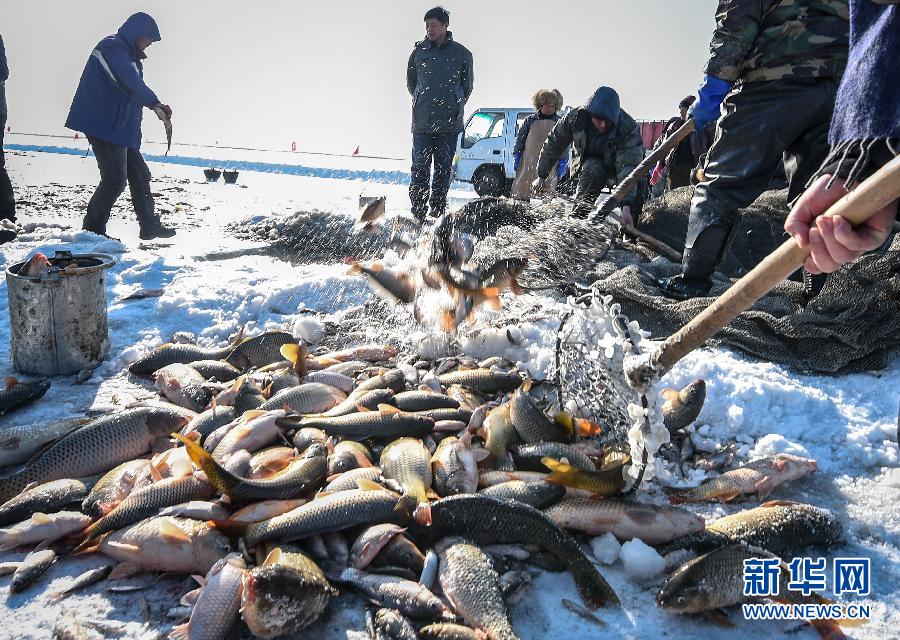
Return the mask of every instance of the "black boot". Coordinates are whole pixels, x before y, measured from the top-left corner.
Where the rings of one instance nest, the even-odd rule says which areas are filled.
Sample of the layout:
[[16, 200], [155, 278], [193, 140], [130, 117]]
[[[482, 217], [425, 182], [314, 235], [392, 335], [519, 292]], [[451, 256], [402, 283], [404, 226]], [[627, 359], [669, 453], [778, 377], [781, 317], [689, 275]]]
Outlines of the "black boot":
[[142, 240], [150, 240], [158, 238], [168, 238], [172, 237], [176, 234], [176, 230], [162, 225], [160, 221], [155, 224], [142, 225], [140, 230], [139, 237]]
[[664, 278], [659, 281], [660, 291], [668, 297], [681, 300], [707, 296], [712, 286], [711, 277], [722, 258], [730, 242], [732, 225], [716, 224], [705, 228], [698, 236], [692, 246], [684, 250], [682, 273], [673, 277]]

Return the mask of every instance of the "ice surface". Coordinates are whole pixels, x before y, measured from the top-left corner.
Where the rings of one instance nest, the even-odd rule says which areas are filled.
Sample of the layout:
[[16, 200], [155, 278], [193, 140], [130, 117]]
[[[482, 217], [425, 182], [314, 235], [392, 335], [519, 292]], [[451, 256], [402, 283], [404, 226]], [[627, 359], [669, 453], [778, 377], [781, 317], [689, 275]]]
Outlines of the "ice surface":
[[[0, 257], [7, 266], [37, 251], [111, 252], [119, 261], [107, 274], [110, 356], [84, 384], [74, 376], [54, 378], [44, 399], [0, 419], [0, 425], [40, 423], [153, 397], [152, 384], [130, 377], [122, 368], [178, 331], [193, 332], [202, 345], [222, 344], [243, 326], [251, 334], [269, 326], [313, 334], [330, 322], [374, 299], [366, 284], [340, 263], [293, 266], [265, 254], [263, 244], [238, 240], [222, 231], [227, 223], [252, 217], [276, 218], [312, 208], [354, 216], [360, 194], [387, 195], [387, 216], [409, 213], [406, 185], [242, 171], [238, 185], [207, 184], [199, 168], [151, 162], [152, 184], [164, 221], [179, 228], [170, 241], [140, 242], [127, 198], [120, 199], [108, 229], [119, 243], [80, 230], [84, 206], [98, 179], [94, 158], [8, 150], [7, 163], [19, 200], [19, 221], [25, 230], [16, 242], [0, 245]], [[680, 388], [700, 376], [707, 382], [707, 400], [697, 422], [712, 445], [739, 444], [737, 464], [753, 456], [782, 451], [804, 451], [818, 462], [818, 471], [799, 481], [777, 487], [771, 498], [805, 501], [831, 509], [845, 523], [845, 543], [827, 552], [810, 551], [815, 557], [864, 556], [873, 559], [872, 595], [861, 600], [874, 608], [869, 624], [849, 631], [853, 637], [891, 638], [900, 626], [900, 456], [896, 442], [900, 361], [883, 372], [833, 377], [805, 376], [725, 350], [704, 348], [686, 357], [657, 386]], [[137, 576], [125, 582], [151, 585], [143, 592], [109, 593], [105, 582], [55, 603], [48, 598], [85, 570], [110, 561], [99, 554], [60, 559], [37, 585], [21, 594], [0, 593], [1, 638], [44, 638], [65, 608], [82, 620], [108, 621], [124, 626], [119, 638], [148, 639], [167, 634], [173, 623], [165, 614], [192, 585], [189, 576]], [[744, 639], [779, 636], [791, 625], [742, 621], [739, 612], [729, 612], [737, 627], [725, 630], [690, 616], [674, 616], [657, 608], [653, 599], [661, 574], [648, 583], [632, 581], [627, 568], [650, 570], [656, 561], [651, 551], [631, 541], [622, 547], [623, 562], [599, 567], [622, 599], [623, 608], [599, 611], [610, 637]], [[545, 317], [498, 322], [494, 311], [476, 315], [477, 325], [464, 327], [458, 336], [428, 332], [414, 325], [408, 312], [398, 315], [398, 325], [424, 357], [463, 351], [478, 358], [502, 354], [540, 379], [550, 370], [560, 300], [527, 294], [517, 302], [546, 311]], [[560, 598], [579, 599], [570, 575], [540, 572], [533, 581], [531, 595], [510, 610], [514, 628], [524, 640], [550, 637], [563, 629], [574, 637], [597, 637], [597, 627], [560, 606]], [[365, 638], [362, 600], [347, 593], [331, 604], [320, 622], [303, 638]], [[658, 483], [680, 480], [676, 468], [657, 464], [657, 479], [636, 495], [641, 500], [662, 501]], [[708, 521], [756, 504], [690, 505]], [[138, 289], [164, 288], [162, 297], [127, 301], [121, 299]], [[10, 345], [9, 324], [0, 321], [0, 345]], [[8, 316], [6, 292], [0, 291], [0, 319]], [[0, 375], [13, 374], [8, 354], [0, 364]], [[696, 484], [707, 474], [687, 468], [688, 479]], [[451, 191], [453, 207], [473, 193]], [[808, 628], [790, 636], [802, 640], [817, 637]], [[395, 171], [366, 160], [360, 169]], [[0, 561], [21, 559], [23, 552], [0, 553]], [[612, 549], [595, 538], [594, 553]], [[9, 578], [2, 577], [0, 587], [5, 593]]]

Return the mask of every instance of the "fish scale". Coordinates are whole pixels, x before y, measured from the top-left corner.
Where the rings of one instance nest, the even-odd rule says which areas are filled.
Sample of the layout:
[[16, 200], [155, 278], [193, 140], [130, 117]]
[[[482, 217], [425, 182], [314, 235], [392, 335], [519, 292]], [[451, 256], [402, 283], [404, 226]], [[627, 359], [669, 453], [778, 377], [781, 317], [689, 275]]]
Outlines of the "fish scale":
[[228, 354], [218, 359], [223, 359], [234, 366], [243, 371], [252, 368], [263, 366], [284, 360], [280, 350], [282, 346], [290, 344], [298, 344], [297, 340], [291, 333], [276, 331], [272, 331], [248, 338], [232, 348]]
[[438, 545], [438, 553], [440, 558], [439, 579], [442, 590], [450, 601], [456, 611], [470, 626], [486, 631], [494, 640], [514, 640], [518, 637], [512, 630], [500, 586], [500, 579], [486, 555], [477, 546], [462, 540], [451, 542], [446, 541]]
[[230, 554], [214, 565], [206, 576], [206, 582], [194, 607], [188, 622], [174, 627], [169, 637], [173, 640], [220, 640], [226, 636], [238, 618], [241, 599], [242, 580], [246, 565], [241, 554]]
[[245, 541], [248, 547], [270, 540], [278, 540], [289, 541], [327, 532], [340, 530], [359, 525], [391, 521], [395, 518], [395, 510], [401, 497], [387, 490], [375, 490], [367, 491], [356, 489], [337, 493], [316, 499], [290, 512], [251, 526], [246, 530]]
[[0, 526], [5, 526], [23, 520], [35, 512], [52, 513], [73, 502], [82, 501], [87, 495], [96, 477], [87, 480], [79, 479], [61, 479], [39, 485], [19, 495], [0, 506]]
[[227, 356], [233, 351], [234, 347], [230, 345], [222, 348], [209, 348], [188, 344], [172, 344], [161, 346], [132, 363], [128, 367], [129, 372], [136, 375], [150, 375], [167, 365], [179, 363], [186, 364], [202, 360], [221, 360]]
[[148, 451], [155, 440], [179, 430], [188, 420], [174, 411], [161, 407], [143, 407], [124, 411], [116, 415], [99, 419], [68, 434], [44, 451], [23, 470], [0, 480], [0, 499], [5, 501], [18, 494], [29, 484], [74, 477], [80, 477], [105, 472], [116, 465], [138, 457]]
[[330, 435], [355, 438], [364, 438], [368, 437], [383, 438], [393, 438], [410, 435], [423, 436], [431, 432], [435, 421], [431, 418], [404, 413], [365, 412], [333, 417], [317, 417], [303, 418], [297, 426], [320, 428]]
[[341, 581], [349, 583], [362, 592], [366, 597], [382, 606], [393, 608], [406, 615], [414, 617], [427, 617], [431, 618], [440, 616], [446, 609], [442, 601], [427, 588], [415, 582], [393, 576], [365, 573], [352, 568], [346, 568], [341, 574]]
[[167, 478], [133, 492], [105, 516], [86, 529], [86, 541], [100, 536], [109, 531], [124, 527], [156, 514], [160, 509], [189, 501], [206, 499], [213, 495], [213, 488], [209, 482], [190, 476], [175, 478]]
[[522, 382], [521, 377], [515, 373], [498, 372], [488, 369], [472, 369], [443, 374], [437, 377], [441, 384], [445, 386], [457, 385], [488, 393], [505, 392], [514, 391]]
[[0, 388], [0, 415], [5, 413], [19, 406], [27, 403], [33, 400], [41, 398], [51, 386], [49, 381], [43, 380], [32, 382], [19, 382], [17, 381], [8, 388]]
[[420, 503], [427, 502], [426, 490], [431, 487], [432, 479], [430, 460], [431, 456], [420, 439], [408, 438], [399, 438], [388, 445], [381, 454], [380, 461], [383, 477], [397, 481], [403, 487], [405, 492], [415, 496]]
[[436, 501], [431, 504], [432, 526], [416, 528], [416, 534], [425, 537], [457, 535], [464, 536], [477, 544], [535, 544], [549, 552], [564, 564], [573, 577], [583, 600], [590, 606], [595, 607], [619, 603], [618, 597], [575, 540], [541, 512], [524, 504], [498, 500], [480, 495], [461, 494]]
[[275, 395], [258, 407], [261, 410], [285, 409], [292, 413], [299, 414], [316, 414], [328, 411], [347, 397], [339, 390], [326, 384], [315, 382], [309, 382], [290, 388]]
[[703, 553], [734, 542], [741, 542], [763, 548], [777, 555], [791, 555], [809, 546], [829, 546], [839, 541], [843, 533], [843, 526], [838, 518], [829, 511], [808, 504], [785, 502], [770, 502], [757, 507], [722, 517], [707, 525], [706, 530], [676, 540], [659, 551], [663, 555], [682, 549], [689, 549]]

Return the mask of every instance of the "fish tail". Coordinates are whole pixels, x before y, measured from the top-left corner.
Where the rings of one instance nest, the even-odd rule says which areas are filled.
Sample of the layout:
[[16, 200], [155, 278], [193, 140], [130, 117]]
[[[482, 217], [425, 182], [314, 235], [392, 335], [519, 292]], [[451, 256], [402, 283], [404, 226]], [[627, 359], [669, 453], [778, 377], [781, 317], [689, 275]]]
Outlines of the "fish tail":
[[236, 484], [240, 483], [241, 479], [228, 472], [216, 462], [210, 453], [205, 450], [198, 444], [176, 433], [171, 434], [174, 439], [184, 444], [193, 463], [195, 464], [205, 472], [211, 484], [220, 491], [227, 494]]
[[551, 472], [546, 479], [547, 481], [566, 486], [579, 487], [583, 484], [580, 474], [580, 470], [573, 466], [548, 457], [544, 457], [540, 460], [544, 466], [548, 468]]
[[570, 567], [576, 586], [583, 601], [590, 609], [595, 609], [609, 605], [620, 605], [620, 599], [612, 587], [590, 562], [585, 559], [584, 563], [579, 562], [576, 567]]

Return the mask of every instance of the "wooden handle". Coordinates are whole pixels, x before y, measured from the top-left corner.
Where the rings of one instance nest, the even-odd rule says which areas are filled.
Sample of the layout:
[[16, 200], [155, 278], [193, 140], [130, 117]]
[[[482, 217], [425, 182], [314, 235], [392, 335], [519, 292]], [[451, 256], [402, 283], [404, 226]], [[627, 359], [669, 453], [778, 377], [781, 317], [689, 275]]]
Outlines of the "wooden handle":
[[[802, 265], [810, 252], [808, 247], [802, 248], [791, 237], [752, 270], [733, 285], [709, 306], [664, 342], [650, 359], [654, 377], [660, 377], [686, 355], [698, 347]], [[900, 156], [898, 156], [830, 207], [824, 215], [843, 217], [855, 226], [864, 222], [877, 212], [900, 197]]]
[[658, 161], [666, 157], [670, 151], [686, 138], [695, 128], [694, 119], [689, 119], [667, 138], [659, 147], [654, 150], [623, 180], [619, 184], [608, 199], [604, 201], [599, 210], [601, 212], [608, 212], [615, 208], [641, 179], [656, 165]]

